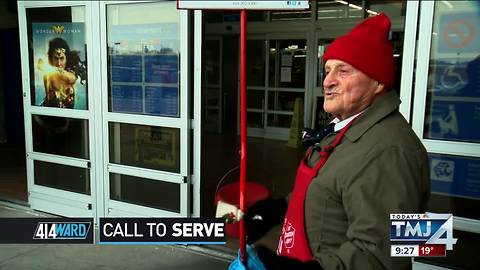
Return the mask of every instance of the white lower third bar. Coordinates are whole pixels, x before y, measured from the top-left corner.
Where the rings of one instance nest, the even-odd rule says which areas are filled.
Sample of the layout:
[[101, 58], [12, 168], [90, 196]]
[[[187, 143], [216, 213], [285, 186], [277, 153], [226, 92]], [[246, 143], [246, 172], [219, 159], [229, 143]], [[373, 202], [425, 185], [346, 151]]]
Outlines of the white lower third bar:
[[419, 246], [417, 245], [391, 245], [391, 256], [394, 257], [418, 257], [419, 255]]

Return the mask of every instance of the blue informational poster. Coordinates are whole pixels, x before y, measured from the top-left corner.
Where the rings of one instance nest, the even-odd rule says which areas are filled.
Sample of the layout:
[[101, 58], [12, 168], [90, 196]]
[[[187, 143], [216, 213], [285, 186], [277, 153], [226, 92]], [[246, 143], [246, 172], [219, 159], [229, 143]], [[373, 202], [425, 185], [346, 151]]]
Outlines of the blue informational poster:
[[174, 87], [146, 86], [145, 89], [145, 113], [149, 114], [167, 116], [179, 117], [179, 105], [178, 101], [179, 99], [178, 88]]
[[142, 82], [142, 56], [138, 55], [113, 55], [111, 59], [111, 73], [112, 79], [111, 77], [112, 82]]
[[480, 158], [473, 158], [458, 156], [435, 154], [429, 153], [430, 171], [432, 183], [431, 188], [432, 192], [448, 195], [480, 199]]
[[480, 57], [472, 59], [441, 59], [431, 60], [430, 68], [433, 72], [431, 84], [429, 88], [434, 96], [447, 96], [480, 97], [480, 73], [477, 71], [480, 70]]
[[149, 55], [145, 57], [145, 82], [150, 83], [171, 83], [176, 84], [178, 81], [178, 55]]
[[179, 40], [179, 23], [159, 23], [157, 24], [143, 24], [121, 25], [112, 26], [107, 39], [110, 47], [109, 54], [111, 58], [111, 108], [113, 112], [124, 112], [179, 117]]
[[113, 85], [111, 89], [112, 89], [112, 112], [143, 113], [142, 107], [143, 103], [142, 92], [142, 86], [128, 85]]
[[439, 101], [433, 100], [427, 113], [428, 117], [426, 119], [426, 138], [448, 140], [471, 142], [480, 142], [480, 115], [480, 103], [474, 101], [470, 102], [466, 101], [444, 100]]

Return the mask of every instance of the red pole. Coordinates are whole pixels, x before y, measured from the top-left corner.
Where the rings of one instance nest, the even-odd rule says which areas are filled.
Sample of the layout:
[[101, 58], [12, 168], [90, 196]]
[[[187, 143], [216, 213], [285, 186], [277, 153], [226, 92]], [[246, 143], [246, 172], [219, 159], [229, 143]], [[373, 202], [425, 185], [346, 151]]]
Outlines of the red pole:
[[[246, 46], [247, 34], [247, 10], [241, 10], [240, 15], [240, 88], [240, 125], [241, 130], [240, 134], [241, 138], [240, 163], [240, 192], [239, 196], [240, 208], [244, 214], [246, 210], [245, 200], [246, 196], [246, 183], [247, 161], [247, 145], [246, 141], [247, 131], [247, 113], [246, 115], [247, 108], [246, 104], [247, 100], [246, 95], [246, 58], [247, 50]], [[240, 249], [241, 259], [245, 266], [247, 266], [246, 240], [244, 220], [240, 219]]]

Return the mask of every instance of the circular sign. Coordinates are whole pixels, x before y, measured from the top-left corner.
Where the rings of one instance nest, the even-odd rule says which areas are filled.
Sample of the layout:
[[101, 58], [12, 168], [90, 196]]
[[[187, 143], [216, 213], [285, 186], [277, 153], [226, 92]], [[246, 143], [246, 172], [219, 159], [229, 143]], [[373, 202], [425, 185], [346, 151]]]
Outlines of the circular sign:
[[443, 33], [443, 39], [448, 46], [452, 48], [461, 48], [466, 46], [474, 40], [475, 36], [475, 25], [470, 21], [463, 19], [458, 19], [452, 21], [445, 26]]

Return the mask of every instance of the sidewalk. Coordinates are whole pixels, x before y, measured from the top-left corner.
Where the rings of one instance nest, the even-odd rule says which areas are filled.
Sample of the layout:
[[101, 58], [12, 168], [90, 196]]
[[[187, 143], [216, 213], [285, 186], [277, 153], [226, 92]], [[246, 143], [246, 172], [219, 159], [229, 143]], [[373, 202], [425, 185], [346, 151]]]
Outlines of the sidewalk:
[[[229, 263], [233, 260], [233, 256], [214, 251], [200, 246], [154, 245], [84, 245], [56, 244], [22, 245], [2, 244], [0, 248], [0, 269], [66, 269], [70, 270], [83, 269], [97, 269], [101, 270], [112, 269], [196, 269], [223, 270], [228, 268]], [[48, 217], [48, 214], [33, 211], [24, 207], [0, 202], [0, 217]]]

